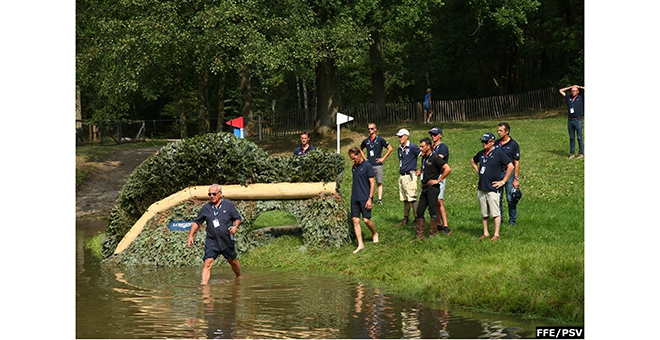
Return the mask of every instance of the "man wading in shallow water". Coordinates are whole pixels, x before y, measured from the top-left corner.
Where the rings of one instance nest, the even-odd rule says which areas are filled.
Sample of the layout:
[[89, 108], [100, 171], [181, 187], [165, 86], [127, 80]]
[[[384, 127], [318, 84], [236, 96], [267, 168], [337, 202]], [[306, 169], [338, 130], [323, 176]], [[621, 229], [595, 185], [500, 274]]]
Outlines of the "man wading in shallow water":
[[191, 227], [186, 246], [190, 247], [194, 243], [193, 238], [195, 233], [203, 222], [206, 221], [206, 234], [205, 247], [203, 259], [204, 263], [201, 276], [201, 284], [208, 284], [210, 277], [213, 264], [216, 258], [221, 254], [225, 258], [230, 265], [237, 278], [241, 278], [240, 264], [237, 258], [237, 254], [234, 248], [235, 242], [232, 237], [237, 231], [242, 219], [235, 206], [229, 199], [223, 199], [221, 186], [217, 184], [212, 184], [209, 188], [208, 194], [211, 201], [203, 205]]

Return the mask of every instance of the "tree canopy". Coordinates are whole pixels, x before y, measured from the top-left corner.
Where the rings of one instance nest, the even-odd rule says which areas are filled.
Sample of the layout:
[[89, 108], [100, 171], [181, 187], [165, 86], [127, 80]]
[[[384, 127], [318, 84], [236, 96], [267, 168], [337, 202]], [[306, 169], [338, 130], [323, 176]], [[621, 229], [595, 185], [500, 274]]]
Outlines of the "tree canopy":
[[[287, 0], [274, 2], [262, 0], [117, 0], [78, 0], [76, 23], [76, 80], [81, 92], [83, 118], [99, 120], [150, 119], [166, 116], [179, 119], [182, 137], [210, 132], [209, 119], [243, 116], [249, 125], [253, 115], [267, 113], [273, 107], [317, 106], [317, 133], [332, 131], [335, 115], [341, 105], [371, 103], [383, 106], [385, 102], [420, 101], [427, 87], [433, 88], [434, 99], [464, 99], [520, 92], [548, 86], [584, 83], [584, 2], [575, 0], [432, 0], [414, 1], [392, 0]], [[186, 131], [187, 121], [197, 122], [198, 131]]]

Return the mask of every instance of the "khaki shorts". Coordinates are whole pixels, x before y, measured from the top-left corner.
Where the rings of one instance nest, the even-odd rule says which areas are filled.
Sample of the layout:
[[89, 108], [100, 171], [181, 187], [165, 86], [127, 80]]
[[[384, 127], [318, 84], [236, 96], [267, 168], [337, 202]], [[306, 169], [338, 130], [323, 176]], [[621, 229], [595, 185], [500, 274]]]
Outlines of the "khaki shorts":
[[417, 184], [417, 177], [414, 172], [412, 174], [400, 175], [398, 182], [399, 186], [400, 201], [406, 201], [413, 202], [417, 200], [418, 193]]
[[478, 190], [478, 197], [481, 213], [482, 218], [486, 218], [490, 216], [494, 218], [500, 216], [500, 193], [498, 192], [486, 191]]

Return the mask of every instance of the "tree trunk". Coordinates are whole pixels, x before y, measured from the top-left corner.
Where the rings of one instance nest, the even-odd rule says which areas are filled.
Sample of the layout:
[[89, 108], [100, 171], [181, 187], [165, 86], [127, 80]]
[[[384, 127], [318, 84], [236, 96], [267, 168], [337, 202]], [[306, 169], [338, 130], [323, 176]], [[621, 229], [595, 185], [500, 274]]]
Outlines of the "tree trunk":
[[338, 70], [334, 59], [328, 57], [318, 63], [316, 69], [316, 82], [318, 95], [317, 110], [317, 114], [315, 126], [315, 133], [322, 135], [328, 135], [336, 128], [335, 118], [341, 104], [339, 80]]
[[225, 87], [226, 77], [226, 72], [222, 71], [219, 75], [219, 81], [217, 97], [218, 102], [217, 107], [217, 111], [218, 119], [217, 123], [216, 132], [222, 132], [224, 125], [225, 121], [224, 98]]
[[208, 71], [209, 70], [205, 69], [200, 72], [196, 74], [197, 78], [197, 89], [198, 123], [198, 129], [199, 135], [203, 135], [209, 132], [210, 128], [209, 114], [208, 81]]
[[253, 116], [250, 77], [246, 67], [241, 64], [239, 73], [240, 83], [243, 98], [242, 115], [244, 122], [244, 131], [246, 136], [254, 136], [256, 133], [256, 129]]
[[371, 73], [372, 80], [373, 102], [375, 107], [374, 118], [376, 120], [383, 120], [385, 113], [385, 91], [384, 68], [384, 63], [382, 53], [382, 49], [379, 30], [376, 28], [371, 31], [371, 35], [373, 40], [370, 49]]
[[177, 68], [174, 79], [175, 91], [180, 128], [180, 138], [183, 139], [188, 137], [187, 124], [187, 120], [183, 96], [183, 88], [181, 74]]

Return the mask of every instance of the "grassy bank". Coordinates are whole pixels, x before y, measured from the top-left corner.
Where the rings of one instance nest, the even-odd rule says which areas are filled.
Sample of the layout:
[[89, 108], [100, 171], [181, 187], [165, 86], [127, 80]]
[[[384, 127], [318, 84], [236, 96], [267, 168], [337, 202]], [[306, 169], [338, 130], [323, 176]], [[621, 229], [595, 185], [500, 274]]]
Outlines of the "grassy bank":
[[[518, 206], [518, 226], [511, 227], [503, 223], [500, 241], [478, 240], [482, 232], [477, 196], [477, 176], [470, 166], [470, 158], [483, 147], [478, 139], [486, 131], [496, 133], [498, 121], [489, 121], [440, 124], [444, 134], [443, 140], [450, 148], [449, 164], [452, 168], [445, 195], [449, 224], [453, 231], [451, 236], [440, 235], [424, 242], [413, 242], [415, 235], [413, 226], [395, 227], [403, 215], [403, 206], [398, 197], [398, 162], [396, 154], [398, 139], [393, 135], [404, 126], [411, 131], [411, 141], [417, 144], [432, 126], [407, 124], [379, 126], [379, 134], [389, 141], [396, 150], [385, 162], [383, 205], [373, 207], [373, 218], [381, 242], [372, 244], [369, 230], [363, 225], [365, 249], [357, 254], [351, 254], [357, 244], [346, 244], [341, 249], [315, 250], [303, 248], [300, 235], [284, 236], [241, 257], [242, 266], [294, 271], [307, 271], [349, 276], [371, 285], [381, 287], [386, 293], [406, 298], [433, 301], [470, 308], [531, 316], [554, 318], [557, 323], [584, 324], [584, 160], [568, 160], [568, 142], [565, 117], [557, 112], [531, 117], [522, 117], [508, 120], [512, 127], [511, 135], [521, 146], [521, 189], [524, 195]], [[349, 200], [352, 177], [350, 161], [347, 156], [347, 149], [358, 145], [366, 135], [366, 121], [357, 130], [342, 129], [341, 152], [347, 162], [341, 194]], [[254, 141], [272, 155], [290, 155], [298, 142], [298, 135]], [[283, 212], [270, 212], [257, 219], [256, 227], [296, 224], [291, 215]], [[314, 146], [332, 150], [336, 149], [336, 137], [331, 136], [324, 140], [311, 139]], [[76, 153], [94, 160], [101, 156], [80, 154]]]
[[[567, 323], [584, 323], [584, 160], [568, 160], [568, 142], [565, 116], [549, 114], [543, 117], [510, 119], [512, 137], [521, 144], [521, 188], [524, 195], [518, 206], [518, 225], [512, 227], [503, 222], [500, 241], [493, 243], [488, 240], [479, 241], [482, 230], [476, 194], [477, 176], [470, 166], [469, 159], [482, 148], [479, 138], [486, 131], [496, 132], [498, 121], [489, 121], [443, 124], [444, 141], [450, 148], [450, 164], [452, 171], [448, 179], [445, 199], [452, 236], [441, 235], [425, 242], [412, 242], [415, 230], [411, 227], [395, 227], [403, 214], [403, 205], [397, 197], [398, 162], [395, 151], [385, 162], [383, 205], [374, 207], [373, 218], [381, 242], [372, 244], [369, 230], [363, 226], [366, 248], [356, 255], [352, 254], [355, 244], [346, 245], [338, 250], [310, 251], [303, 248], [300, 238], [295, 236], [279, 237], [275, 243], [260, 248], [242, 257], [242, 265], [297, 271], [303, 270], [347, 275], [384, 288], [390, 293], [409, 298], [442, 302], [466, 307], [510, 313], [554, 318]], [[396, 150], [398, 141], [394, 134], [401, 127], [411, 130], [411, 140], [417, 144], [431, 126], [402, 124], [394, 126], [379, 126], [379, 134], [387, 139]], [[346, 155], [347, 149], [358, 144], [366, 134], [366, 121], [358, 131], [342, 131], [342, 154]], [[341, 189], [343, 196], [350, 199], [351, 173], [350, 160], [346, 157], [345, 183]], [[296, 146], [297, 135], [286, 139], [263, 142], [263, 147], [289, 145]], [[312, 141], [332, 149], [334, 145], [329, 141]], [[271, 153], [290, 152], [272, 147]]]

